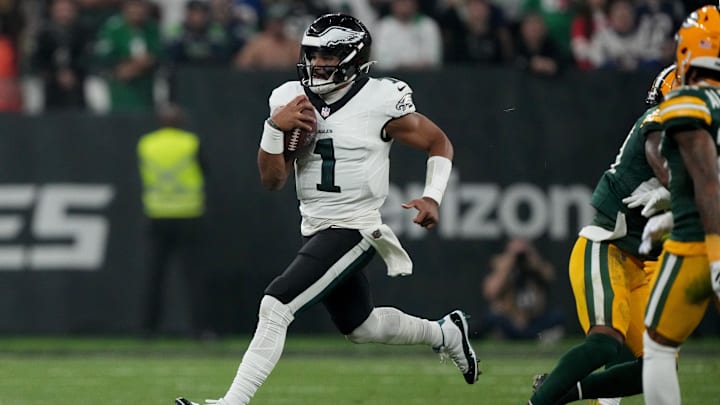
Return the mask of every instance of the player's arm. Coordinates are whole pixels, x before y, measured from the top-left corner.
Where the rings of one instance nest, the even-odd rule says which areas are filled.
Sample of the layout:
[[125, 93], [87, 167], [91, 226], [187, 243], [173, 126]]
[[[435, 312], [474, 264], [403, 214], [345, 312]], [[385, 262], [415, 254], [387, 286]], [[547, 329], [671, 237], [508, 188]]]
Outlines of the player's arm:
[[718, 177], [718, 164], [716, 147], [711, 136], [703, 129], [678, 132], [673, 135], [677, 143], [685, 166], [692, 179], [694, 188], [696, 202], [706, 235], [713, 234], [720, 235], [720, 181]]
[[718, 177], [718, 164], [716, 146], [706, 130], [699, 129], [677, 133], [675, 136], [684, 164], [693, 181], [695, 200], [704, 229], [707, 255], [710, 266], [711, 285], [716, 295], [720, 298], [720, 181]]
[[284, 132], [299, 127], [308, 130], [312, 130], [315, 118], [301, 112], [305, 110], [314, 108], [306, 96], [301, 95], [296, 97], [288, 103], [276, 109], [264, 124], [264, 129], [260, 147], [258, 151], [258, 166], [262, 185], [269, 190], [279, 190], [283, 188], [293, 167], [293, 160], [286, 161], [284, 157]]
[[418, 149], [426, 150], [429, 156], [441, 156], [451, 160], [453, 159], [453, 148], [452, 144], [442, 129], [441, 129], [432, 121], [420, 113], [415, 112], [390, 121], [385, 128], [387, 134], [394, 139], [402, 143]]
[[258, 153], [258, 166], [262, 185], [267, 189], [273, 191], [279, 190], [283, 188], [290, 173], [293, 167], [293, 161], [286, 161], [282, 152], [279, 154], [272, 154], [265, 151], [260, 147]]
[[667, 169], [665, 165], [665, 161], [660, 152], [661, 131], [652, 131], [646, 134], [645, 151], [646, 160], [653, 171], [656, 177], [664, 187], [668, 187], [669, 178]]
[[401, 143], [426, 151], [429, 157], [425, 189], [421, 198], [414, 199], [402, 206], [406, 208], [414, 208], [418, 210], [418, 214], [412, 221], [424, 227], [431, 228], [435, 226], [439, 219], [438, 209], [449, 178], [454, 153], [452, 144], [444, 132], [432, 121], [421, 114], [414, 112], [392, 120], [385, 127], [386, 134]]
[[706, 253], [710, 266], [710, 279], [712, 288], [716, 295], [720, 298], [720, 181], [718, 177], [718, 155], [714, 138], [710, 132], [712, 121], [711, 111], [706, 100], [701, 99], [693, 94], [684, 94], [680, 91], [674, 97], [664, 101], [660, 108], [660, 113], [665, 131], [665, 136], [671, 137], [677, 145], [684, 166], [692, 182], [695, 202], [705, 235]]

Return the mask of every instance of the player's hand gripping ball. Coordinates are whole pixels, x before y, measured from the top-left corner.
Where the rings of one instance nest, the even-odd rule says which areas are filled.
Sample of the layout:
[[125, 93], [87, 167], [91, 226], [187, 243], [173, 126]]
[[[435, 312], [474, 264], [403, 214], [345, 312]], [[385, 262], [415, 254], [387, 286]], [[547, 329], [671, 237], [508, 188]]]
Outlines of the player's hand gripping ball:
[[[286, 160], [293, 160], [298, 154], [311, 145], [312, 145], [315, 139], [317, 130], [317, 125], [315, 122], [311, 131], [308, 131], [301, 128], [293, 128], [292, 130], [284, 132], [284, 155]], [[315, 117], [315, 111], [308, 109], [303, 110], [303, 114], [307, 114]]]

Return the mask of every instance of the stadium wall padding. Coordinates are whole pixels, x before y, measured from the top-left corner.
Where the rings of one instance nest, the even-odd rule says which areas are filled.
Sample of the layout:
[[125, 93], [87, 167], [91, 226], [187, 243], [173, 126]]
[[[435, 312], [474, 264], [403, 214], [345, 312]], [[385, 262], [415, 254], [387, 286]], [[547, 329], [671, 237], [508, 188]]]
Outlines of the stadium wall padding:
[[[444, 129], [455, 145], [455, 172], [441, 211], [441, 226], [428, 233], [417, 228], [399, 205], [421, 193], [426, 159], [423, 153], [395, 144], [391, 156], [391, 193], [382, 212], [416, 262], [412, 277], [389, 279], [379, 257], [367, 269], [377, 305], [392, 305], [422, 317], [438, 318], [454, 308], [462, 308], [479, 319], [486, 308], [480, 286], [491, 259], [511, 236], [532, 238], [544, 256], [554, 263], [558, 274], [552, 293], [553, 304], [565, 310], [570, 331], [579, 332], [565, 266], [579, 227], [590, 219], [589, 196], [595, 182], [612, 161], [636, 117], [644, 110], [643, 101], [653, 74], [634, 74], [565, 72], [560, 78], [538, 78], [520, 72], [480, 68], [451, 68], [428, 72], [395, 72], [391, 75], [407, 82], [414, 88], [417, 108]], [[155, 125], [152, 114], [97, 116], [81, 113], [58, 113], [34, 116], [0, 115], [0, 333], [97, 333], [132, 334], [140, 331], [145, 288], [143, 260], [143, 221], [134, 142]], [[168, 332], [187, 332], [194, 292], [203, 287], [210, 298], [201, 304], [220, 333], [251, 333], [255, 325], [258, 303], [266, 284], [288, 264], [300, 244], [299, 217], [292, 183], [275, 194], [260, 188], [255, 159], [263, 121], [268, 114], [267, 98], [273, 87], [295, 76], [292, 72], [245, 72], [191, 69], [179, 72], [174, 85], [176, 97], [189, 111], [191, 129], [200, 135], [208, 163], [207, 181], [208, 211], [203, 224], [202, 259], [206, 285], [186, 285], [180, 271], [171, 271], [162, 329]], [[300, 332], [333, 332], [333, 326], [320, 305], [298, 316], [290, 330]]]

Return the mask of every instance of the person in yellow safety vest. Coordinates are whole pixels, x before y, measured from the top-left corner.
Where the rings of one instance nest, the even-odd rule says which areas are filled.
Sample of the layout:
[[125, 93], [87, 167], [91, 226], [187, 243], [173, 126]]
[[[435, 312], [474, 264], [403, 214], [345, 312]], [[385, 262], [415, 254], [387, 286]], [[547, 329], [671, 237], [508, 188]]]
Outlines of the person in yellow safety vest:
[[193, 299], [190, 303], [192, 315], [192, 333], [200, 338], [212, 333], [202, 307], [207, 301], [202, 299], [202, 267], [198, 261], [198, 250], [201, 240], [201, 222], [205, 209], [204, 180], [204, 165], [201, 158], [200, 141], [197, 135], [180, 128], [184, 125], [184, 113], [178, 105], [169, 104], [158, 109], [160, 128], [141, 137], [137, 145], [138, 164], [143, 187], [142, 200], [145, 215], [148, 219], [146, 254], [147, 287], [144, 307], [143, 332], [148, 336], [156, 335], [159, 329], [166, 289], [165, 277], [174, 258], [180, 258], [180, 266], [188, 286], [193, 286]]

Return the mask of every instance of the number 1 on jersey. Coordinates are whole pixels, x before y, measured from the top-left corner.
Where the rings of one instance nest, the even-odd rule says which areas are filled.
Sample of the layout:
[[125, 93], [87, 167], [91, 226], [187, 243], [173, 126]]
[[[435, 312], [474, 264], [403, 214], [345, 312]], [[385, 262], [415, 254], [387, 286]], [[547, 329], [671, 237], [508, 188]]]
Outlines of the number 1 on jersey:
[[335, 178], [335, 163], [333, 139], [328, 138], [326, 139], [317, 140], [313, 153], [320, 155], [322, 160], [321, 173], [321, 183], [316, 185], [318, 191], [332, 192], [341, 193], [341, 188], [334, 184]]

